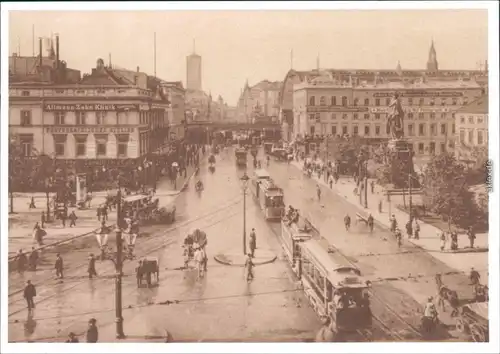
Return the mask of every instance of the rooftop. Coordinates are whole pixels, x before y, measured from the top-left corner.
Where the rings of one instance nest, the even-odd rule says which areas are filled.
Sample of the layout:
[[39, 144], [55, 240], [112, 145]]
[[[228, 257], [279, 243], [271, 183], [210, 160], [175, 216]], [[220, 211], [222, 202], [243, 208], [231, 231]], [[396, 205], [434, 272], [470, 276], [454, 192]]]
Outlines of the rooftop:
[[350, 83], [332, 79], [328, 80], [326, 76], [319, 76], [309, 82], [304, 82], [293, 86], [297, 89], [308, 87], [326, 87], [330, 88], [335, 87], [343, 88], [350, 87], [359, 89], [361, 88], [365, 89], [382, 90], [386, 89], [391, 90], [432, 89], [452, 89], [475, 88], [480, 89], [481, 87], [475, 80], [455, 80], [451, 81], [439, 80], [430, 80], [410, 82], [398, 81], [390, 81], [380, 82], [376, 84], [372, 82], [368, 83], [366, 82], [362, 82], [356, 85], [351, 85]]
[[488, 103], [489, 105], [488, 95], [486, 95], [479, 98], [467, 105], [460, 108], [457, 112], [460, 113], [485, 114], [488, 114], [489, 110], [489, 108]]

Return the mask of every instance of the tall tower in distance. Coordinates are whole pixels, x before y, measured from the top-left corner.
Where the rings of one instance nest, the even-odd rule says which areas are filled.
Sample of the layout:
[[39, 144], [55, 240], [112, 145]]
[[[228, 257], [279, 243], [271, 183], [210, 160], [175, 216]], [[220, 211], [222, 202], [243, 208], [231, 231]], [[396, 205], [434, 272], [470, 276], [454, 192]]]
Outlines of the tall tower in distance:
[[438, 65], [436, 51], [435, 49], [433, 40], [432, 39], [431, 46], [429, 52], [428, 60], [427, 65], [427, 71], [432, 72], [436, 72], [440, 69], [438, 69]]
[[186, 57], [187, 69], [187, 90], [193, 90], [200, 91], [202, 90], [201, 67], [201, 56], [197, 55], [195, 51], [195, 43], [193, 40], [193, 53]]

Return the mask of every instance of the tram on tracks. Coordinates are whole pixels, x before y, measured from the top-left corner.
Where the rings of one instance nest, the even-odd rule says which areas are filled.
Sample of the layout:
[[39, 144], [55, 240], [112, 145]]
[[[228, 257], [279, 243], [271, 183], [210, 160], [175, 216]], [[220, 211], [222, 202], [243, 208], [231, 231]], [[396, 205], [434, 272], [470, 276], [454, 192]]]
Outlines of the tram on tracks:
[[258, 169], [254, 171], [251, 181], [252, 185], [252, 192], [253, 190], [255, 196], [258, 197], [258, 194], [259, 190], [258, 185], [264, 180], [268, 180], [272, 179], [268, 172], [264, 169]]
[[247, 165], [247, 153], [246, 149], [242, 148], [238, 148], [235, 150], [236, 164], [239, 167], [246, 167]]
[[283, 216], [285, 211], [284, 198], [284, 193], [282, 189], [274, 183], [274, 181], [270, 178], [262, 178], [258, 180], [254, 183], [255, 197], [258, 201], [260, 206], [264, 213], [266, 220], [280, 220]]
[[298, 213], [295, 215], [287, 215], [281, 219], [281, 232], [279, 235], [284, 253], [294, 273], [298, 276], [299, 272], [300, 248], [300, 243], [310, 240], [313, 236], [313, 227], [309, 220], [298, 215]]
[[327, 241], [311, 239], [307, 241], [299, 243], [300, 251], [299, 269], [298, 271], [306, 296], [314, 309], [319, 316], [326, 316], [330, 319], [334, 329], [339, 333], [354, 333], [371, 327], [372, 317], [368, 297], [368, 291], [371, 284], [361, 276], [361, 272], [350, 265], [335, 259], [333, 254], [329, 253]]

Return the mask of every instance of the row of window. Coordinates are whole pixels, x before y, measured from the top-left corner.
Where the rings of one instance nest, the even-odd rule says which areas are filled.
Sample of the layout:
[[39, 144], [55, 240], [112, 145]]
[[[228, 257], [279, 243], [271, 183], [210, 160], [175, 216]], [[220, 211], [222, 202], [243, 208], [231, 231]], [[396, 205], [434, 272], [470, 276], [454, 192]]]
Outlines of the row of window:
[[[149, 124], [153, 128], [164, 127], [166, 123], [167, 112], [162, 111], [139, 112], [140, 124], [143, 125]], [[20, 118], [21, 126], [29, 126], [33, 124], [32, 119], [32, 110], [20, 110]], [[75, 111], [75, 125], [85, 125], [89, 124], [88, 116], [87, 112], [83, 112]], [[68, 124], [66, 112], [53, 112], [55, 125], [63, 125]], [[106, 124], [107, 112], [95, 112], [95, 125], [101, 125]]]
[[[108, 138], [108, 134], [94, 134], [96, 153], [97, 157], [108, 157], [108, 145], [107, 147]], [[83, 157], [87, 155], [87, 134], [74, 134], [75, 142], [75, 155], [78, 157]], [[116, 134], [117, 144], [117, 157], [127, 157], [129, 134]], [[54, 135], [55, 152], [56, 156], [65, 156], [67, 144], [67, 135], [61, 134]]]
[[[329, 101], [326, 96], [321, 96], [318, 102], [320, 106], [327, 106], [325, 105], [335, 106], [339, 105], [344, 106], [348, 106], [349, 102], [348, 98], [342, 95], [338, 101], [336, 96], [331, 96]], [[441, 98], [439, 102], [441, 106], [445, 106], [449, 102], [453, 105], [468, 105], [468, 97], [463, 97], [462, 99], [452, 98], [449, 100], [446, 98]], [[411, 97], [407, 98], [400, 98], [400, 104], [410, 106], [417, 105], [422, 106], [426, 105], [426, 100], [422, 97], [417, 100]], [[379, 99], [381, 98], [376, 98], [372, 101], [368, 98], [363, 99], [363, 106], [370, 106], [372, 102], [376, 106], [380, 106], [384, 103], [388, 107], [392, 98]], [[317, 102], [316, 100], [316, 96], [309, 96], [309, 106], [315, 106]], [[427, 105], [433, 106], [437, 105], [436, 98], [431, 98], [427, 100]], [[360, 100], [358, 98], [354, 98], [352, 105], [357, 107], [360, 103]]]
[[[360, 113], [353, 113], [352, 120], [360, 120], [362, 116], [363, 120], [370, 120], [372, 116], [370, 113], [358, 114]], [[421, 112], [417, 114], [411, 113], [407, 113], [405, 117], [409, 119], [414, 119], [418, 117], [418, 119], [426, 119], [426, 113]], [[345, 113], [337, 115], [337, 114], [332, 112], [330, 116], [332, 120], [336, 120], [340, 116], [342, 120], [349, 120], [349, 114]], [[316, 122], [321, 122], [321, 113], [317, 112], [318, 113], [311, 113], [308, 115], [310, 120], [316, 120]], [[385, 116], [385, 113], [374, 113], [373, 116], [375, 120], [379, 120]], [[437, 116], [435, 112], [431, 112], [429, 115], [430, 119], [436, 119]], [[445, 120], [448, 116], [447, 113], [440, 113], [440, 118]], [[451, 113], [451, 117], [455, 119], [455, 113]]]
[[[483, 124], [485, 117], [487, 120], [487, 117], [478, 116], [476, 120], [476, 123], [479, 124]], [[475, 122], [474, 116], [468, 116], [468, 120], [467, 120], [469, 124], [474, 124]], [[460, 119], [460, 123], [464, 124], [466, 121], [465, 116], [461, 116]]]
[[[485, 136], [486, 132], [482, 130], [478, 130], [470, 129], [466, 131], [465, 129], [461, 129], [460, 132], [460, 142], [465, 143], [472, 145], [476, 144], [477, 145], [485, 145], [486, 143]], [[474, 137], [476, 134], [476, 141], [474, 141]], [[466, 132], [467, 134], [467, 142], [466, 139]]]
[[[426, 136], [426, 125], [422, 123], [418, 125], [418, 136]], [[415, 136], [414, 125], [412, 124], [408, 124], [406, 128], [405, 133], [409, 136]], [[430, 124], [430, 135], [434, 136], [438, 135], [437, 125], [433, 123], [434, 124]], [[447, 135], [447, 124], [441, 124], [439, 131], [441, 135]], [[364, 125], [364, 136], [370, 136], [371, 132], [371, 125]], [[331, 134], [336, 135], [340, 133], [338, 126], [334, 125], [331, 128]], [[374, 136], [381, 136], [381, 126], [377, 125], [374, 130]], [[352, 128], [352, 135], [359, 135], [359, 127], [355, 124]], [[342, 126], [342, 135], [349, 134], [348, 130], [348, 126]], [[316, 127], [311, 125], [310, 130], [310, 134], [315, 136], [316, 132]], [[452, 126], [452, 134], [455, 134], [455, 123]], [[386, 126], [386, 134], [390, 134], [390, 128]]]
[[[20, 118], [21, 126], [28, 126], [33, 124], [32, 119], [32, 114], [31, 110], [20, 110]], [[88, 123], [87, 116], [86, 112], [80, 112], [76, 111], [75, 114], [75, 125], [87, 125]], [[67, 121], [66, 118], [67, 117], [65, 112], [54, 112], [54, 125], [65, 125]], [[101, 125], [105, 124], [106, 120], [106, 116], [107, 112], [95, 112], [95, 125]]]
[[[435, 142], [430, 142], [428, 147], [425, 143], [421, 142], [419, 143], [415, 143], [415, 144], [414, 148], [412, 145], [414, 153], [422, 154], [427, 153], [433, 154], [437, 153], [436, 148], [437, 146]], [[447, 149], [446, 143], [442, 142], [439, 145], [439, 151], [440, 153], [444, 153], [448, 150]], [[449, 148], [453, 148], [454, 146], [453, 142], [450, 141], [448, 145]]]
[[[79, 95], [84, 95], [91, 96], [97, 94], [114, 93], [118, 93], [120, 94], [128, 92], [123, 89], [107, 89], [87, 90], [57, 89], [54, 90], [47, 90], [39, 91], [41, 90], [33, 91], [34, 95], [32, 96], [52, 96], [53, 93], [59, 95], [72, 95], [74, 94]], [[31, 96], [32, 91], [26, 90], [21, 90], [21, 96], [26, 97]], [[136, 92], [129, 91], [129, 93], [135, 94]], [[17, 95], [15, 91], [13, 95]], [[140, 92], [143, 94], [145, 93]]]

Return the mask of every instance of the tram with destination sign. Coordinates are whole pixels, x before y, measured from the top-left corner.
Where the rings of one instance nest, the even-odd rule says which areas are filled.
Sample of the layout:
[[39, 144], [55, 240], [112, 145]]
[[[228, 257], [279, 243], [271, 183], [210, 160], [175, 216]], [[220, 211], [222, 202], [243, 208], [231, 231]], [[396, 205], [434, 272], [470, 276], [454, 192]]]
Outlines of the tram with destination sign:
[[282, 189], [276, 185], [272, 179], [268, 178], [263, 178], [254, 184], [255, 192], [256, 199], [258, 200], [260, 206], [264, 213], [266, 220], [280, 220], [284, 214], [285, 209], [284, 200], [284, 193]]
[[297, 275], [299, 274], [300, 246], [301, 243], [309, 240], [313, 237], [313, 227], [309, 220], [297, 214], [299, 212], [294, 210], [290, 215], [285, 215], [281, 221], [281, 228], [280, 239], [284, 253], [294, 273]]
[[368, 293], [371, 283], [363, 278], [360, 271], [345, 261], [341, 262], [341, 257], [329, 252], [328, 244], [325, 239], [319, 240], [312, 239], [300, 243], [299, 275], [307, 298], [318, 315], [328, 317], [338, 333], [356, 332], [371, 327], [372, 317], [369, 302]]
[[242, 148], [238, 148], [235, 150], [236, 164], [239, 167], [246, 167], [247, 165], [247, 153], [246, 149]]
[[258, 199], [260, 190], [258, 185], [264, 180], [268, 180], [272, 179], [268, 172], [264, 169], [256, 169], [253, 174], [251, 181], [252, 185], [252, 191], [254, 192], [254, 196]]

